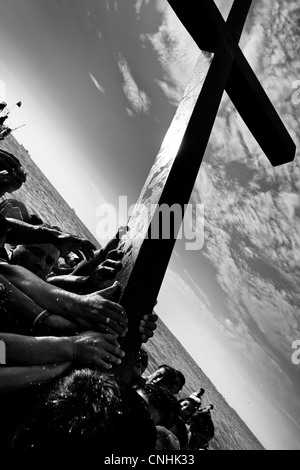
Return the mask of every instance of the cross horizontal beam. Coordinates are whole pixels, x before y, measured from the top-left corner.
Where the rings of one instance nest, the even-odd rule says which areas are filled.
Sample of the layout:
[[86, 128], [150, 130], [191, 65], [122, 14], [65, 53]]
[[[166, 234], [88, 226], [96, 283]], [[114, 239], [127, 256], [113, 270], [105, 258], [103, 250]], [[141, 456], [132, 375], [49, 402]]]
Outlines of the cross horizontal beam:
[[[129, 381], [134, 365], [136, 356], [141, 344], [141, 340], [138, 328], [142, 315], [152, 313], [177, 236], [178, 227], [174, 227], [174, 234], [166, 239], [151, 237], [153, 227], [157, 221], [157, 214], [162, 206], [172, 207], [175, 203], [181, 207], [183, 216], [185, 207], [189, 200], [206, 148], [233, 62], [233, 57], [222, 41], [220, 41], [212, 59], [201, 55], [195, 71], [181, 101], [167, 134], [141, 193], [138, 204], [129, 221], [130, 231], [122, 241], [121, 249], [124, 253], [123, 268], [118, 278], [123, 291], [119, 301], [127, 312], [129, 330], [125, 338], [120, 340], [122, 348], [126, 353], [121, 365], [116, 368], [116, 372], [125, 380]], [[229, 14], [228, 22], [239, 38], [246, 20], [251, 0], [236, 0]], [[157, 209], [152, 216], [150, 208], [156, 205]], [[145, 207], [147, 211], [141, 211], [139, 207]]]
[[[221, 101], [225, 88], [249, 127], [273, 164], [281, 164], [292, 158], [295, 147], [285, 128], [238, 46], [238, 42], [250, 8], [251, 0], [234, 0], [226, 24], [212, 0], [203, 0], [184, 2], [180, 0], [168, 0], [199, 45], [203, 47], [206, 41], [213, 54], [201, 54], [190, 82], [182, 99], [156, 159], [143, 188], [136, 208], [129, 221], [130, 231], [122, 241], [120, 248], [124, 251], [123, 268], [118, 277], [122, 290], [119, 300], [127, 312], [129, 330], [125, 338], [120, 339], [121, 347], [126, 353], [121, 365], [116, 367], [114, 371], [129, 382], [141, 341], [139, 330], [139, 322], [143, 315], [152, 312], [171, 256], [179, 229], [174, 227], [173, 235], [166, 239], [161, 238], [155, 239], [151, 238], [152, 228], [155, 224], [156, 217], [162, 206], [172, 207], [175, 203], [182, 208], [182, 215], [189, 201]], [[202, 16], [199, 20], [198, 7], [202, 7]], [[147, 209], [141, 212], [140, 206]], [[154, 213], [151, 206], [156, 206]]]
[[[221, 40], [234, 58], [234, 61], [225, 89], [242, 118], [273, 166], [284, 164], [293, 160], [296, 152], [296, 146], [278, 114], [254, 73], [239, 47], [236, 32], [232, 30], [224, 20], [215, 3], [211, 0], [191, 1], [187, 4], [181, 0], [168, 0], [173, 10], [195, 41], [200, 49], [215, 52], [219, 40]], [[238, 0], [241, 2], [249, 0]]]

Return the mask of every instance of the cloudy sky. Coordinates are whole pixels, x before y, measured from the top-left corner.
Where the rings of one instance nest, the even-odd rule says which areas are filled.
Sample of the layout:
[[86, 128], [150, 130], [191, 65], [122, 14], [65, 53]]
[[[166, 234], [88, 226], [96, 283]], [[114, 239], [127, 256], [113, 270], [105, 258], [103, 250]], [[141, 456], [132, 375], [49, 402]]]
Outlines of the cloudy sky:
[[[13, 127], [26, 123], [25, 127], [16, 131], [15, 136], [29, 151], [33, 158], [93, 233], [99, 236], [99, 204], [110, 203], [119, 211], [119, 196], [127, 196], [129, 206], [136, 201], [188, 82], [200, 52], [164, 0], [0, 0], [0, 97], [11, 104], [22, 99], [22, 109], [13, 109], [8, 124]], [[300, 365], [292, 363], [292, 343], [300, 338], [299, 306], [300, 302], [300, 248], [299, 152], [294, 162], [273, 169], [228, 99], [225, 94], [191, 200], [201, 205], [204, 216], [204, 243], [201, 250], [187, 251], [183, 240], [177, 242], [159, 298], [157, 312], [259, 439], [269, 449], [300, 449]], [[243, 50], [299, 148], [300, 80], [299, 0], [254, 0], [241, 42]], [[218, 4], [225, 16], [233, 0], [218, 0]]]

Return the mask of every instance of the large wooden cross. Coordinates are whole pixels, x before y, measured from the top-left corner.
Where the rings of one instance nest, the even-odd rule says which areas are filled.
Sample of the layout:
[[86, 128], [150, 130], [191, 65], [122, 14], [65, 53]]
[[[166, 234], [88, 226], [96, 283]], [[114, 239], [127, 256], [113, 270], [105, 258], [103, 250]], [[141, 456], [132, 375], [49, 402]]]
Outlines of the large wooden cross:
[[[122, 293], [119, 300], [127, 312], [129, 320], [129, 331], [121, 344], [126, 354], [122, 364], [114, 371], [127, 381], [129, 381], [141, 343], [138, 327], [141, 317], [153, 310], [177, 236], [176, 231], [167, 239], [151, 239], [151, 232], [156, 233], [160, 207], [178, 204], [182, 207], [182, 219], [193, 188], [208, 142], [224, 90], [226, 91], [240, 114], [273, 166], [292, 161], [295, 155], [295, 145], [251, 68], [240, 50], [238, 44], [251, 4], [251, 0], [234, 0], [226, 23], [213, 0], [168, 0], [173, 9], [202, 51], [207, 51], [212, 54], [202, 54], [196, 66], [195, 71], [179, 106], [156, 159], [143, 188], [135, 211], [129, 221], [130, 230], [125, 237], [121, 247], [125, 251], [124, 266], [119, 278], [122, 288]], [[150, 211], [157, 205], [156, 212]]]

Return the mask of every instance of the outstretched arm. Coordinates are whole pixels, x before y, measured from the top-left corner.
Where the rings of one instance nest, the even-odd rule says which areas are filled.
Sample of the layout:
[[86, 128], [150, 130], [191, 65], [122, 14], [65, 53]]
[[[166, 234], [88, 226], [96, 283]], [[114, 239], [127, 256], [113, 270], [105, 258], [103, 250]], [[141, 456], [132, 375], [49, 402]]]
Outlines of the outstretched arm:
[[89, 259], [92, 259], [94, 255], [95, 246], [89, 241], [71, 234], [63, 233], [57, 230], [42, 226], [35, 226], [19, 220], [10, 218], [6, 218], [6, 226], [7, 230], [6, 237], [8, 243], [18, 244], [47, 243], [51, 243], [59, 247], [62, 251], [66, 253], [70, 251], [82, 251], [85, 256]]
[[[113, 259], [106, 259], [95, 271], [92, 275], [86, 276], [70, 275], [52, 276], [47, 279], [47, 283], [61, 288], [66, 290], [70, 292], [81, 294], [86, 294], [94, 292], [102, 288], [103, 288], [104, 282], [114, 280], [118, 272], [122, 269], [122, 263]], [[121, 258], [124, 254], [118, 255], [114, 252], [110, 252], [112, 253]]]
[[6, 349], [6, 365], [0, 366], [0, 393], [5, 393], [39, 383], [44, 383], [62, 374], [71, 364], [83, 364], [96, 367], [104, 371], [110, 370], [113, 364], [120, 364], [124, 353], [122, 352], [115, 336], [106, 334], [88, 332], [77, 336], [57, 338], [58, 337], [33, 337], [4, 333], [0, 333], [0, 340], [4, 342]]
[[71, 363], [67, 362], [66, 363], [41, 365], [35, 366], [13, 367], [0, 367], [0, 395], [25, 388], [30, 386], [48, 382], [61, 375], [67, 370]]
[[68, 292], [45, 282], [35, 275], [23, 267], [0, 262], [0, 274], [10, 281], [16, 287], [34, 301], [39, 306], [78, 324], [86, 330], [92, 330], [117, 334], [118, 335], [124, 335], [127, 330], [127, 317], [125, 312], [121, 305], [109, 299], [118, 293], [119, 287], [118, 283], [114, 283], [111, 287], [86, 295], [80, 295]]
[[[41, 337], [27, 336], [10, 333], [0, 333], [0, 339], [5, 345], [6, 356], [5, 363], [8, 366], [22, 366], [48, 364], [56, 364], [64, 362], [71, 362], [73, 359], [73, 345], [72, 340], [68, 337], [63, 337], [47, 336]], [[4, 367], [2, 366], [0, 370]]]
[[11, 283], [4, 277], [0, 275], [1, 297], [0, 320], [0, 331], [10, 331], [26, 333], [30, 333], [34, 320], [43, 310], [43, 308], [37, 304], [28, 296]]

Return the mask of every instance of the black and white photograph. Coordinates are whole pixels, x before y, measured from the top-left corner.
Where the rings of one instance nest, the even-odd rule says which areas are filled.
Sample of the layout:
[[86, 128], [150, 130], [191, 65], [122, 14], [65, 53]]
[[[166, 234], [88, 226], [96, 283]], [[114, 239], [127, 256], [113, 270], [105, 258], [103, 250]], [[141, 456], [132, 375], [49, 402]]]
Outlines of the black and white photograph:
[[300, 450], [300, 0], [0, 0], [0, 450], [27, 456], [76, 453], [105, 465], [189, 464], [201, 462], [200, 450]]

